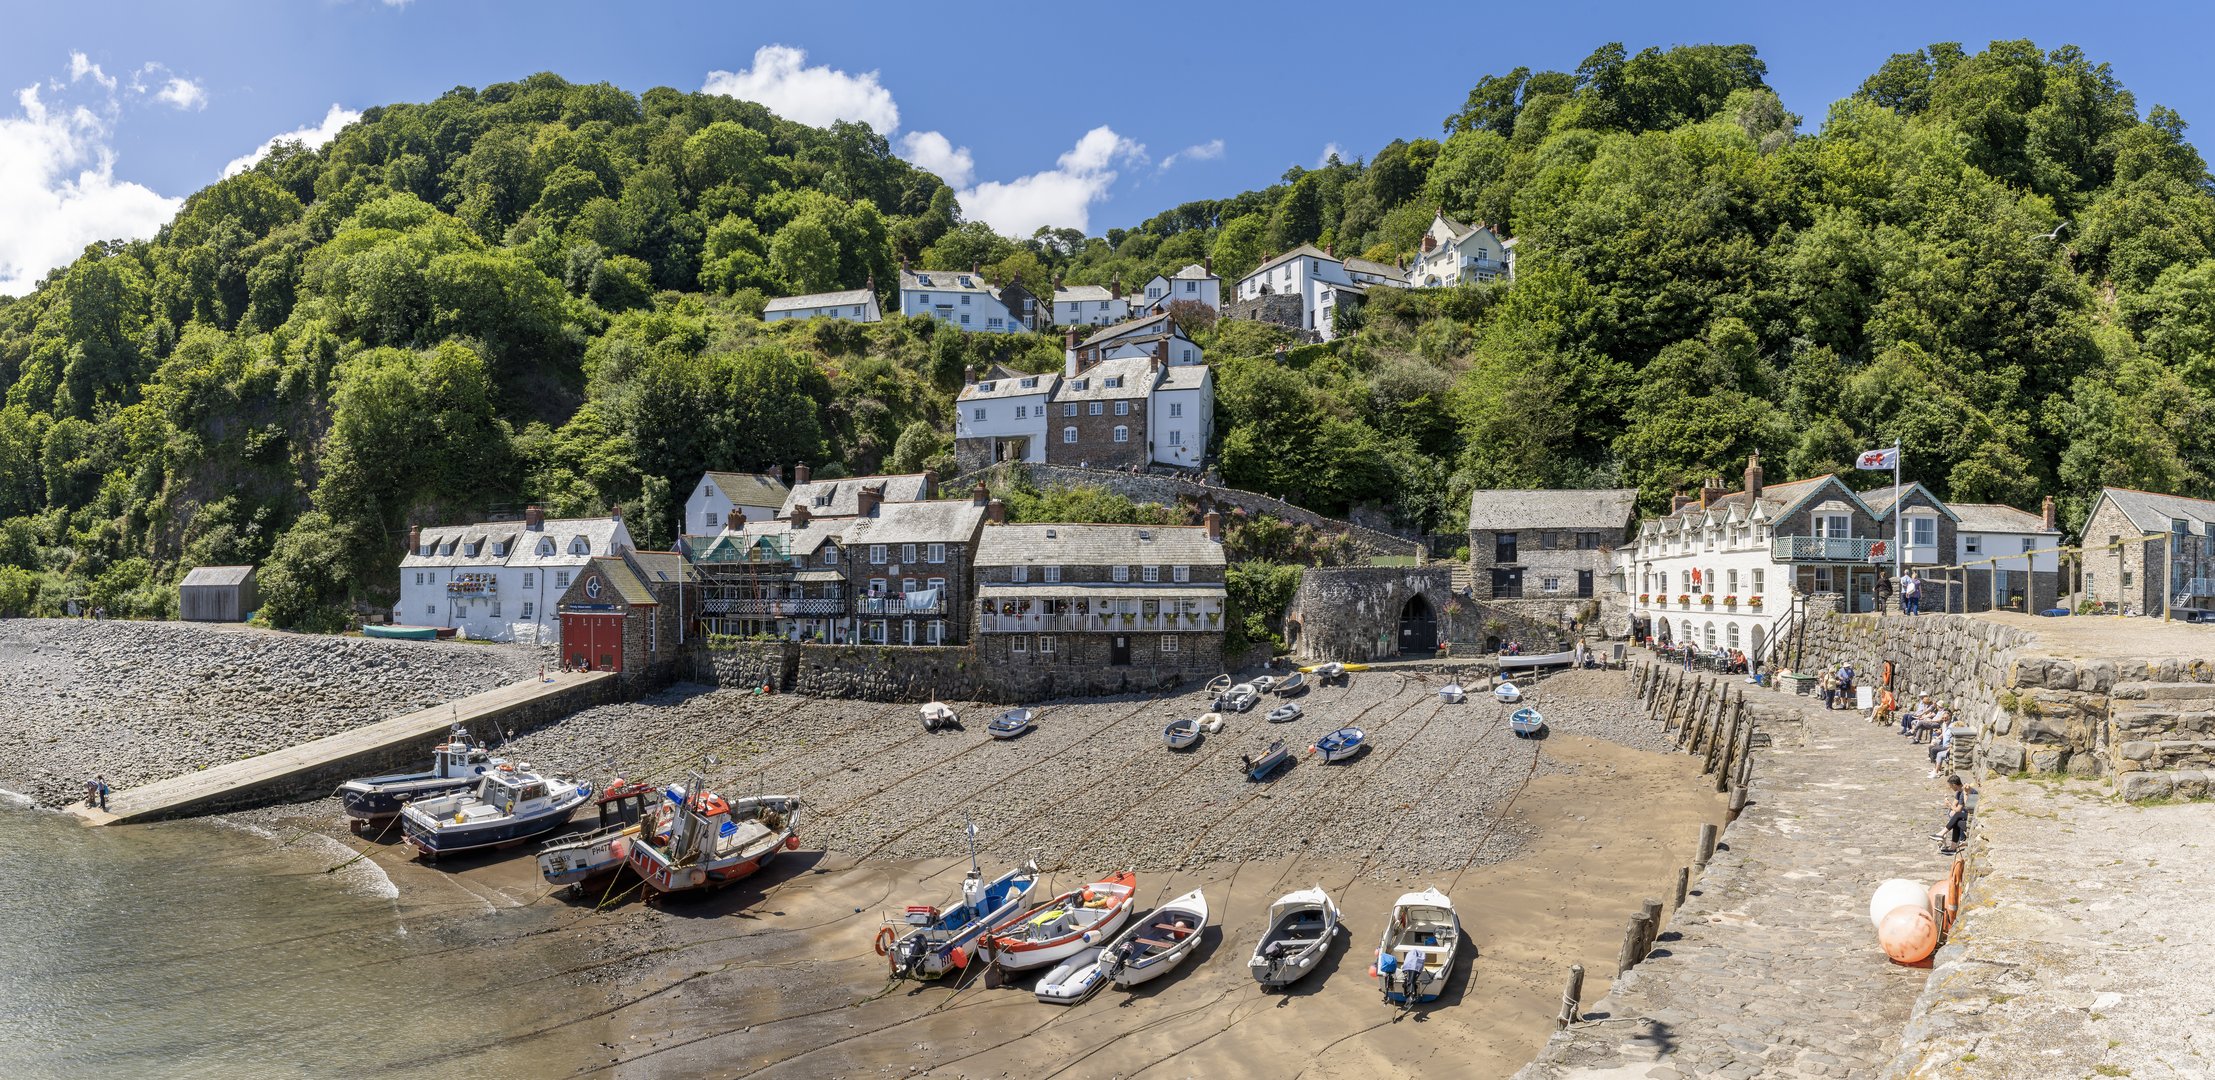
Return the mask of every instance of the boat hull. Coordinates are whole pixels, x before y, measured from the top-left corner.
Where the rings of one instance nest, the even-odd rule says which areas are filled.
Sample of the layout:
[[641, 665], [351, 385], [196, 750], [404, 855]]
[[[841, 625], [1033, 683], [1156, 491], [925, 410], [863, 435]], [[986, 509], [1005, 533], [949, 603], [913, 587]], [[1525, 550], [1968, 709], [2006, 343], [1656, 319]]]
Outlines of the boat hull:
[[432, 773], [349, 781], [338, 788], [343, 813], [351, 821], [364, 824], [379, 824], [400, 815], [407, 803], [416, 799], [451, 794], [464, 790], [475, 784], [488, 766], [481, 764], [472, 767], [472, 774], [464, 776], [442, 776]]
[[772, 863], [786, 847], [786, 841], [781, 841], [762, 854], [730, 860], [680, 867], [673, 867], [657, 859], [633, 857], [630, 864], [632, 871], [638, 875], [648, 891], [664, 895], [707, 889], [719, 889], [750, 876]]
[[1163, 734], [1165, 745], [1171, 749], [1183, 749], [1191, 747], [1199, 741], [1201, 735], [1197, 722], [1189, 720], [1180, 720], [1165, 727]]
[[605, 880], [623, 872], [627, 865], [627, 842], [636, 837], [640, 829], [634, 825], [605, 837], [584, 842], [558, 845], [551, 850], [540, 852], [538, 862], [542, 878], [553, 886], [580, 885], [591, 882]]
[[584, 800], [580, 797], [575, 801], [557, 809], [528, 817], [512, 817], [483, 822], [425, 828], [412, 818], [403, 818], [407, 842], [428, 860], [459, 853], [508, 846], [545, 835], [566, 826]]
[[1104, 983], [1105, 976], [1099, 964], [1105, 949], [1095, 946], [1085, 948], [1069, 958], [1041, 978], [1034, 991], [1040, 1001], [1058, 1004], [1071, 1004], [1083, 999]]
[[436, 640], [440, 636], [439, 627], [393, 626], [369, 625], [361, 627], [363, 636], [377, 639], [426, 641]]

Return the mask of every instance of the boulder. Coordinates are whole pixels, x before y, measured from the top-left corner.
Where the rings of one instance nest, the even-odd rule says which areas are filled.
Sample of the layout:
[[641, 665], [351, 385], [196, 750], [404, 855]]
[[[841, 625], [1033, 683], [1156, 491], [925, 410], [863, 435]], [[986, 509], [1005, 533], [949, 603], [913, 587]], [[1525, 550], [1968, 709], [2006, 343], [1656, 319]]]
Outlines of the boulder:
[[2174, 788], [2174, 782], [2171, 774], [2160, 772], [2134, 772], [2121, 776], [2120, 791], [2124, 801], [2135, 802], [2170, 796]]
[[2172, 793], [2174, 797], [2182, 799], [2197, 799], [2207, 797], [2209, 788], [2210, 778], [2206, 772], [2197, 770], [2181, 770], [2172, 774]]

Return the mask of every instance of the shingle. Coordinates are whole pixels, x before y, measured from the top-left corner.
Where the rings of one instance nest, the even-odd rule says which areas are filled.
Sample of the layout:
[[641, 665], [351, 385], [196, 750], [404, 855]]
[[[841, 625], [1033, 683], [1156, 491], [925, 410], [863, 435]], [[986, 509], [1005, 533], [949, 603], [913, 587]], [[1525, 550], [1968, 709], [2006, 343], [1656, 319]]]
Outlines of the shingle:
[[[1100, 362], [1087, 369], [1077, 378], [1063, 380], [1051, 396], [1054, 402], [1135, 398], [1144, 398], [1154, 386], [1156, 371], [1153, 360], [1145, 357], [1130, 357]], [[1120, 385], [1109, 386], [1110, 378], [1120, 378]]]
[[2102, 495], [2116, 504], [2134, 526], [2147, 533], [2170, 532], [2172, 520], [2181, 519], [2203, 526], [2215, 520], [2215, 501], [2115, 487], [2102, 489]]
[[974, 562], [977, 567], [1027, 565], [1093, 566], [1146, 564], [1225, 565], [1224, 546], [1208, 538], [1204, 526], [1146, 526], [1111, 524], [1022, 524], [1018, 525], [987, 525], [980, 537]]

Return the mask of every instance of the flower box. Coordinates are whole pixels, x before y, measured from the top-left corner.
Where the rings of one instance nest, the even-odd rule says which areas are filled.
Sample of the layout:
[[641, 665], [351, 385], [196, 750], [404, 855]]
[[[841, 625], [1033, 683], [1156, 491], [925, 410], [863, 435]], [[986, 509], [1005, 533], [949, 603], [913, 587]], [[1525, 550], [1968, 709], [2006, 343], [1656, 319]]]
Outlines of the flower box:
[[1748, 602], [1751, 607], [1758, 608], [1762, 606], [1762, 597], [1757, 595], [1750, 598]]
[[1723, 603], [1727, 606], [1735, 607], [1738, 602], [1738, 597], [1735, 594], [1731, 595], [1727, 595], [1723, 597]]
[[1691, 594], [1680, 594], [1677, 598], [1679, 604], [1685, 606], [1690, 606], [1692, 602]]
[[1645, 603], [1649, 602], [1650, 594], [1641, 593], [1638, 597], [1639, 603]]
[[1704, 594], [1701, 598], [1703, 606], [1712, 607], [1715, 603], [1715, 597], [1711, 594]]

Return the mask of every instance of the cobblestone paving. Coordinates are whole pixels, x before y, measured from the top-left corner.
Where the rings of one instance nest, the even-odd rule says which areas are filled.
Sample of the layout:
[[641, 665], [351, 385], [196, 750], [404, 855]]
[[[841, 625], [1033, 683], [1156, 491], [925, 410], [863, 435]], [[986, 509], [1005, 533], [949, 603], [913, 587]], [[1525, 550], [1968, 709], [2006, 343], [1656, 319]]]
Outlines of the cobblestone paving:
[[1947, 865], [1928, 836], [1940, 825], [1941, 781], [1929, 779], [1924, 748], [1870, 723], [1859, 712], [1826, 712], [1806, 699], [1759, 696], [1755, 702], [1790, 702], [1800, 724], [1765, 722], [1775, 745], [1756, 752], [1750, 802], [1648, 958], [1584, 1011], [1585, 1022], [1555, 1037], [1517, 1080], [1667, 1080], [1679, 1077], [1850, 1077], [1878, 1075], [1900, 1047], [1900, 1034], [1927, 973], [1891, 964], [1877, 946], [1865, 909], [1877, 882], [1897, 876], [1933, 881]]

